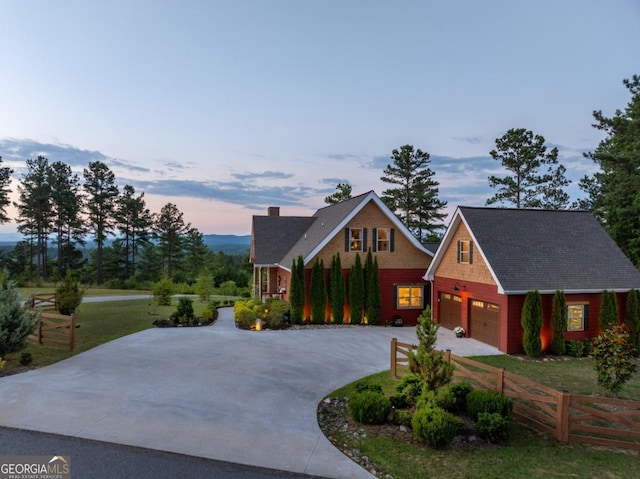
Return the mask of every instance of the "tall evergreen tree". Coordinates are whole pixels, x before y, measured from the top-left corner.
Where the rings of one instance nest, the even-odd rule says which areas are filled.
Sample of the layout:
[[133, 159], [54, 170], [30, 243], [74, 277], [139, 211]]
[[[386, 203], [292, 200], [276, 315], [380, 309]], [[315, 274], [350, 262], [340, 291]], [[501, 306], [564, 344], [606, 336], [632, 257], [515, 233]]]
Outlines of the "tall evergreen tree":
[[103, 253], [104, 243], [108, 235], [113, 233], [115, 204], [118, 196], [118, 189], [115, 183], [115, 175], [106, 164], [100, 161], [93, 161], [83, 170], [84, 182], [83, 187], [86, 193], [86, 205], [89, 230], [93, 233], [96, 246], [96, 281], [98, 285], [102, 285], [104, 280], [103, 273]]
[[156, 217], [154, 227], [154, 235], [158, 242], [158, 249], [164, 265], [166, 275], [171, 278], [174, 271], [174, 263], [181, 259], [183, 251], [185, 235], [189, 230], [191, 225], [184, 222], [183, 214], [174, 203], [167, 203], [162, 208], [160, 212]]
[[336, 187], [337, 191], [330, 195], [324, 198], [324, 203], [331, 205], [336, 204], [351, 198], [352, 190], [352, 186], [348, 183], [339, 183]]
[[419, 149], [415, 150], [412, 145], [403, 145], [400, 150], [394, 149], [391, 158], [393, 163], [387, 165], [381, 178], [383, 182], [397, 186], [383, 191], [381, 198], [384, 202], [412, 232], [418, 239], [423, 240], [436, 236], [444, 227], [442, 221], [447, 215], [441, 211], [447, 203], [438, 199], [438, 182], [434, 179], [435, 173], [429, 168], [430, 160], [430, 154]]
[[316, 258], [312, 268], [310, 282], [310, 290], [309, 297], [311, 313], [311, 323], [316, 324], [324, 324], [326, 321], [326, 311], [327, 299], [325, 273], [323, 262], [321, 259]]
[[304, 279], [304, 261], [302, 256], [298, 256], [298, 258], [294, 259], [292, 265], [289, 298], [291, 309], [291, 320], [293, 324], [302, 324], [304, 320], [305, 292]]
[[200, 233], [197, 229], [192, 227], [186, 232], [184, 246], [186, 257], [185, 265], [187, 278], [187, 282], [193, 282], [197, 277], [203, 265], [209, 263], [208, 259], [211, 255], [211, 252], [204, 242], [202, 233]]
[[344, 320], [344, 309], [346, 293], [344, 277], [339, 253], [336, 253], [332, 259], [332, 264], [330, 280], [331, 312], [332, 319], [335, 324], [342, 324]]
[[59, 161], [52, 163], [48, 171], [48, 180], [50, 187], [50, 193], [53, 221], [53, 229], [57, 251], [56, 267], [58, 280], [65, 278], [67, 272], [76, 262], [77, 251], [74, 245], [86, 243], [83, 237], [86, 230], [81, 215], [83, 205], [80, 193], [80, 180], [78, 175], [73, 173], [70, 166], [62, 162]]
[[618, 323], [618, 312], [617, 297], [615, 292], [604, 290], [601, 295], [601, 303], [600, 308], [599, 323], [601, 331], [604, 331], [610, 327]]
[[541, 294], [537, 291], [529, 291], [526, 296], [522, 311], [521, 322], [524, 331], [523, 340], [523, 347], [526, 354], [531, 357], [539, 357], [542, 352], [542, 347], [540, 335], [543, 324], [543, 318], [541, 300]]
[[377, 257], [374, 257], [373, 264], [367, 278], [367, 287], [366, 310], [367, 322], [371, 325], [377, 325], [380, 323], [381, 303], [381, 292]]
[[142, 245], [147, 243], [150, 239], [153, 217], [150, 211], [146, 206], [143, 193], [136, 196], [134, 187], [130, 185], [125, 185], [122, 193], [118, 199], [115, 214], [116, 221], [118, 229], [121, 233], [124, 245], [125, 263], [125, 277], [128, 278], [135, 275], [136, 271], [136, 257]]
[[563, 190], [570, 182], [565, 177], [566, 168], [558, 163], [558, 149], [554, 147], [548, 153], [544, 137], [540, 135], [535, 135], [531, 130], [521, 129], [509, 129], [506, 134], [495, 140], [496, 148], [490, 152], [491, 157], [500, 162], [507, 171], [507, 175], [502, 177], [494, 175], [489, 177], [489, 184], [491, 188], [497, 188], [497, 193], [486, 201], [487, 205], [506, 203], [519, 209], [534, 208], [561, 209], [568, 207], [569, 195]]
[[368, 248], [363, 268], [364, 290], [364, 300], [365, 310], [368, 303], [368, 299], [370, 284], [370, 277], [372, 273], [373, 267], [373, 256], [371, 248]]
[[9, 217], [7, 216], [6, 209], [11, 203], [9, 198], [10, 190], [11, 175], [14, 171], [10, 168], [5, 166], [1, 166], [3, 161], [0, 155], [0, 224], [4, 223], [9, 221]]
[[631, 99], [624, 110], [616, 110], [612, 117], [607, 117], [600, 111], [594, 111], [593, 115], [596, 121], [593, 126], [606, 134], [606, 138], [602, 140], [594, 151], [584, 155], [596, 163], [599, 169], [593, 176], [585, 176], [580, 183], [580, 188], [588, 194], [588, 198], [577, 204], [590, 209], [596, 217], [600, 219], [609, 235], [636, 266], [640, 267], [640, 196], [638, 192], [640, 188], [640, 75], [634, 75], [630, 80], [626, 79], [622, 82], [631, 94]]
[[630, 339], [635, 349], [635, 355], [640, 357], [640, 307], [639, 303], [638, 290], [632, 288], [627, 295], [626, 306], [624, 321], [629, 333]]
[[560, 355], [564, 355], [566, 351], [564, 335], [567, 328], [567, 315], [568, 315], [566, 299], [565, 295], [563, 291], [556, 291], [552, 301], [551, 325], [552, 335], [550, 349], [553, 354]]
[[35, 252], [36, 274], [42, 279], [47, 279], [47, 265], [48, 239], [51, 229], [53, 217], [51, 202], [51, 187], [49, 181], [49, 166], [48, 159], [39, 155], [36, 160], [30, 159], [26, 160], [27, 172], [23, 175], [19, 187], [19, 201], [15, 204], [18, 210], [18, 231], [29, 237], [35, 245]]
[[359, 253], [356, 253], [354, 261], [350, 271], [348, 293], [349, 301], [350, 323], [353, 324], [361, 324], [363, 316], [364, 302], [364, 274]]

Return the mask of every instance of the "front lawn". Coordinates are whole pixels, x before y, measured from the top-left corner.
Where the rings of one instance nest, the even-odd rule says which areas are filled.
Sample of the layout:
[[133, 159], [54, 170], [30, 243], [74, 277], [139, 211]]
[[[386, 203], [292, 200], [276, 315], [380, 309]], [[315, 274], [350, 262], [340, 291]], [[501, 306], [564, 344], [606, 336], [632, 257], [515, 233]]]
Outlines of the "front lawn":
[[[337, 447], [379, 477], [384, 478], [388, 475], [396, 479], [411, 479], [419, 477], [481, 479], [490, 478], [513, 479], [542, 477], [582, 479], [593, 478], [628, 479], [638, 467], [640, 452], [610, 449], [599, 446], [574, 443], [568, 444], [560, 443], [548, 435], [515, 421], [511, 441], [503, 445], [494, 445], [469, 442], [455, 443], [441, 450], [431, 449], [419, 443], [408, 428], [403, 431], [397, 426], [366, 426], [352, 421], [345, 410], [342, 417], [332, 422], [339, 426], [330, 428], [323, 425], [329, 401], [322, 401], [319, 406], [319, 421], [324, 432]], [[595, 383], [596, 376], [591, 358], [541, 361], [501, 355], [502, 356], [474, 357], [473, 359], [526, 377], [557, 389], [565, 389], [574, 394], [605, 394]], [[355, 383], [363, 381], [381, 386], [386, 396], [394, 394], [399, 380], [392, 379], [388, 370], [347, 385], [331, 393], [329, 397], [349, 396], [355, 392]], [[619, 396], [640, 401], [640, 372], [623, 389]]]

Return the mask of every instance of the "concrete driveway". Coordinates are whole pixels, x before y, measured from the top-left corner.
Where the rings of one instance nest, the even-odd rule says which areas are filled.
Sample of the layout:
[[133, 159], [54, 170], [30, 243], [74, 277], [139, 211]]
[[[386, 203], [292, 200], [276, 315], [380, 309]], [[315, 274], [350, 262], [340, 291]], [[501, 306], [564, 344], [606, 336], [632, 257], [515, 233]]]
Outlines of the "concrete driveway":
[[[369, 478], [373, 477], [332, 446], [319, 429], [316, 418], [317, 403], [329, 392], [361, 377], [389, 368], [389, 347], [392, 336], [403, 342], [416, 343], [415, 328], [362, 328], [249, 332], [234, 328], [231, 308], [224, 308], [214, 327], [152, 329], [121, 338], [48, 367], [0, 379], [0, 425], [104, 441], [332, 478]], [[451, 331], [440, 328], [437, 347], [462, 355], [500, 354], [496, 349], [471, 339], [456, 339]], [[73, 455], [73, 451], [54, 451], [60, 454]]]

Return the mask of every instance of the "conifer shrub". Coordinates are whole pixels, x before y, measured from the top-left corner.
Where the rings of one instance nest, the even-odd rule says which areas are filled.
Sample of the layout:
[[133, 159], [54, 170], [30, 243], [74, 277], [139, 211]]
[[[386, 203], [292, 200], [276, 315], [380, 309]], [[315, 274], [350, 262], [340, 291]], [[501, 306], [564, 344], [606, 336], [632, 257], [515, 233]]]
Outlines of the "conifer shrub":
[[511, 432], [511, 422], [510, 418], [506, 417], [499, 413], [480, 412], [474, 424], [475, 429], [478, 436], [492, 443], [506, 442], [510, 438]]
[[316, 324], [324, 324], [326, 321], [326, 312], [327, 298], [325, 276], [324, 265], [322, 260], [316, 259], [313, 265], [311, 273], [309, 298], [311, 309], [311, 323]]
[[601, 331], [604, 331], [610, 327], [618, 323], [618, 314], [617, 297], [615, 293], [616, 292], [604, 290], [601, 295], [601, 302], [599, 320], [599, 324]]
[[422, 381], [420, 377], [414, 374], [408, 374], [402, 378], [396, 387], [396, 391], [402, 396], [405, 397], [406, 401], [409, 405], [415, 405], [417, 398], [421, 396], [422, 390]]
[[354, 263], [351, 268], [349, 278], [349, 290], [348, 288], [350, 321], [351, 324], [361, 324], [363, 316], [363, 312], [365, 297], [365, 292], [364, 275], [360, 255], [356, 252]]
[[466, 397], [473, 389], [470, 383], [466, 381], [451, 383], [446, 387], [450, 390], [454, 397], [454, 405], [452, 410], [451, 408], [451, 412], [462, 412], [466, 411]]
[[4, 359], [7, 354], [19, 351], [26, 346], [27, 336], [31, 334], [36, 328], [36, 312], [32, 309], [23, 304], [13, 282], [7, 280], [6, 276], [0, 271], [0, 361]]
[[168, 276], [165, 276], [155, 284], [153, 290], [154, 296], [158, 305], [163, 306], [167, 306], [171, 305], [172, 300], [172, 296], [174, 293], [174, 286], [171, 280]]
[[193, 306], [193, 300], [189, 298], [185, 297], [179, 297], [176, 310], [171, 314], [169, 319], [176, 325], [180, 324], [181, 325], [189, 326], [193, 324], [195, 319], [194, 311]]
[[470, 418], [476, 422], [480, 413], [497, 413], [506, 418], [510, 417], [513, 405], [510, 398], [496, 391], [490, 390], [472, 390], [466, 397], [466, 411]]
[[78, 282], [73, 279], [70, 270], [67, 270], [64, 281], [56, 288], [56, 300], [59, 313], [65, 315], [71, 315], [75, 313], [82, 301], [86, 288], [80, 288]]
[[350, 397], [348, 407], [349, 413], [353, 420], [363, 424], [382, 424], [386, 422], [391, 411], [391, 406], [389, 400], [382, 394], [378, 392], [369, 390], [361, 392], [356, 392]]
[[567, 325], [567, 306], [565, 294], [561, 291], [556, 291], [552, 303], [551, 323], [552, 337], [550, 347], [551, 352], [556, 355], [563, 355], [566, 353], [566, 349], [564, 335]]
[[640, 356], [640, 309], [638, 291], [632, 288], [627, 295], [625, 315], [624, 320], [630, 339], [631, 344], [634, 346], [634, 356]]
[[521, 318], [521, 324], [524, 330], [523, 337], [523, 348], [526, 354], [531, 357], [539, 357], [542, 352], [542, 345], [540, 335], [543, 324], [543, 317], [542, 312], [541, 297], [539, 291], [531, 291], [527, 293], [523, 307]]
[[446, 411], [441, 408], [430, 404], [427, 404], [415, 410], [412, 420], [412, 428], [414, 433], [419, 440], [428, 446], [434, 448], [442, 448], [450, 444], [458, 433], [464, 428], [464, 424], [461, 419]]

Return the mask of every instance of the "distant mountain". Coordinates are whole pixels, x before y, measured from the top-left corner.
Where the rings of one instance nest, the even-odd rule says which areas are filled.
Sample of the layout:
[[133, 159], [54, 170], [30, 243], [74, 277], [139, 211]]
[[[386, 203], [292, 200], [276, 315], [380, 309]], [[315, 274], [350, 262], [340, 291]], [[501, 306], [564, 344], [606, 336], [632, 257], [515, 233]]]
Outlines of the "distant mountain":
[[[222, 252], [226, 254], [235, 255], [245, 254], [249, 252], [251, 237], [250, 235], [239, 236], [237, 235], [228, 235], [206, 234], [203, 237], [203, 241], [208, 248], [215, 252]], [[12, 234], [0, 234], [0, 249], [5, 250], [13, 249], [14, 245], [23, 238]], [[85, 248], [91, 249], [95, 247], [93, 241], [88, 241]], [[113, 240], [107, 240], [104, 244], [110, 245]]]

